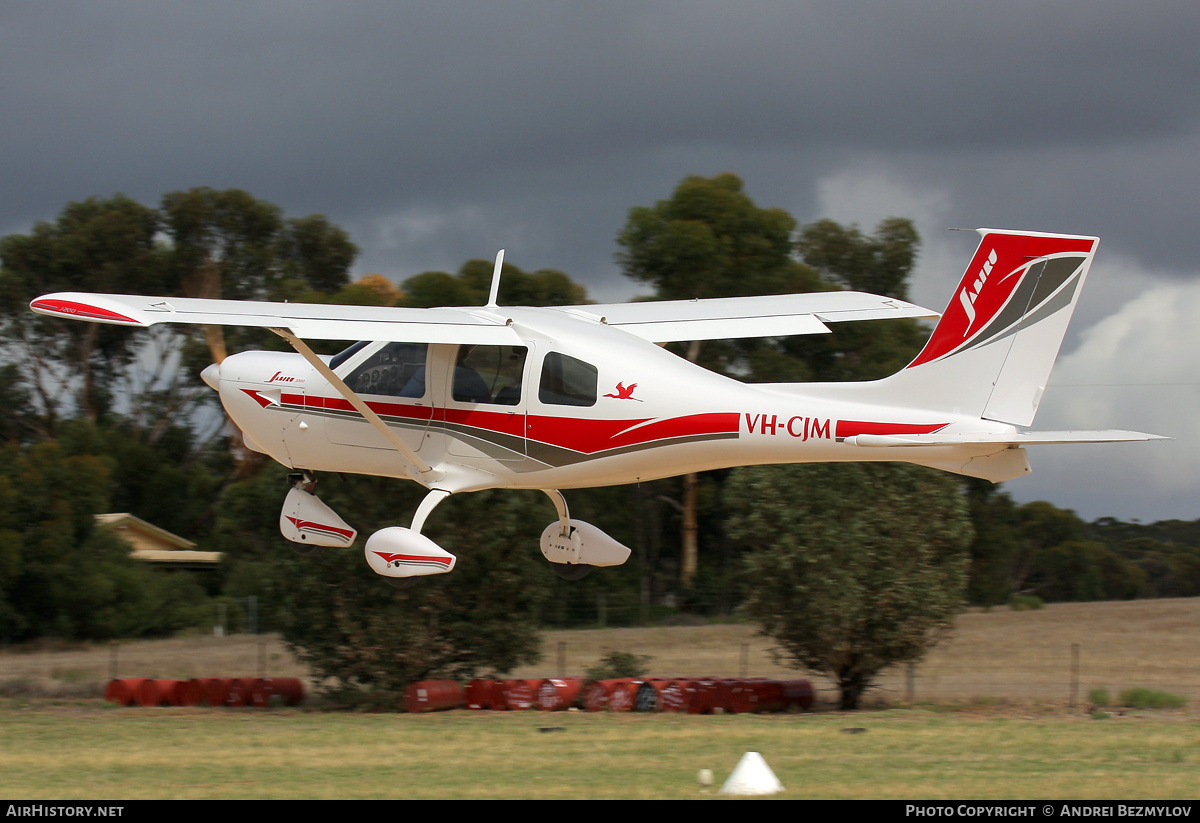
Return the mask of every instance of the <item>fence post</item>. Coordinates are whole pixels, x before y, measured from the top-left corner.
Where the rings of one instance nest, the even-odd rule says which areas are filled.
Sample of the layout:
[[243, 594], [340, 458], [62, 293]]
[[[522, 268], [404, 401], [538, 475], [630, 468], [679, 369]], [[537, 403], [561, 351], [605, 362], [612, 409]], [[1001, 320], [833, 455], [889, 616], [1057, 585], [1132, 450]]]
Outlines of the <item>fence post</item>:
[[914, 702], [915, 694], [915, 664], [911, 660], [906, 667], [906, 701], [910, 704]]
[[1080, 645], [1074, 642], [1071, 646], [1071, 661], [1070, 688], [1069, 707], [1075, 708], [1077, 704], [1078, 691], [1079, 687], [1079, 671]]

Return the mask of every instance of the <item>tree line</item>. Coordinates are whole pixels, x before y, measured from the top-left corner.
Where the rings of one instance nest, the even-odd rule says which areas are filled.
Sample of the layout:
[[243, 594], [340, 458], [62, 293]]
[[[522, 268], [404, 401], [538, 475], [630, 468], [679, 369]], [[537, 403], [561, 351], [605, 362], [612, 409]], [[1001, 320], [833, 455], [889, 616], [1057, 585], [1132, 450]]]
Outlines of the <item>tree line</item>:
[[[881, 665], [917, 657], [966, 602], [990, 607], [1030, 593], [1046, 601], [1200, 595], [1200, 523], [1128, 524], [1105, 518], [1089, 524], [1049, 503], [1015, 504], [1004, 491], [987, 483], [907, 466], [773, 466], [719, 471], [628, 486], [568, 492], [573, 515], [596, 523], [635, 551], [629, 563], [570, 584], [553, 576], [536, 550], [538, 534], [555, 512], [540, 492], [496, 491], [454, 496], [427, 524], [431, 538], [448, 547], [468, 547], [456, 572], [399, 592], [381, 583], [354, 552], [302, 557], [288, 550], [277, 525], [287, 472], [243, 447], [238, 434], [225, 428], [217, 398], [197, 380], [200, 368], [234, 350], [283, 347], [278, 337], [253, 329], [135, 330], [61, 321], [29, 313], [29, 300], [49, 291], [88, 291], [405, 306], [482, 305], [487, 299], [492, 262], [470, 259], [456, 272], [417, 273], [398, 284], [380, 275], [349, 278], [357, 250], [347, 234], [319, 214], [295, 219], [244, 191], [201, 188], [166, 194], [156, 208], [119, 196], [68, 204], [55, 221], [0, 240], [0, 439], [7, 470], [0, 478], [0, 640], [14, 644], [39, 637], [94, 638], [164, 634], [205, 624], [216, 602], [259, 598], [261, 625], [282, 631], [319, 673], [384, 695], [417, 678], [505, 671], [536, 656], [538, 626], [571, 624], [599, 596], [612, 607], [613, 622], [642, 622], [668, 611], [751, 616], [797, 661], [835, 674], [850, 707]], [[869, 233], [825, 219], [803, 226], [783, 210], [756, 206], [735, 174], [686, 178], [662, 202], [632, 209], [617, 236], [617, 262], [625, 275], [651, 289], [648, 299], [678, 299], [853, 289], [905, 298], [920, 244], [911, 221], [891, 217]], [[929, 330], [914, 320], [835, 325], [832, 335], [672, 344], [680, 356], [746, 382], [872, 380], [896, 372], [916, 355]], [[226, 556], [217, 573], [157, 572], [134, 563], [112, 535], [94, 527], [95, 513], [124, 510]], [[422, 493], [415, 484], [365, 477], [322, 479], [321, 496], [364, 533], [408, 520]], [[516, 306], [587, 303], [586, 291], [559, 270], [526, 271], [505, 263], [499, 302]]]

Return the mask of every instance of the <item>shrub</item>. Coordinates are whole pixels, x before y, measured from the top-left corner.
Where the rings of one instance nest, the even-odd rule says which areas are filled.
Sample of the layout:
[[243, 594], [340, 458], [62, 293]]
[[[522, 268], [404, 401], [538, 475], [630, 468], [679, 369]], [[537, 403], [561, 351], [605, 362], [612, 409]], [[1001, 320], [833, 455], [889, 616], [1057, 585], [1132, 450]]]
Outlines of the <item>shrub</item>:
[[1036, 610], [1042, 609], [1044, 605], [1042, 599], [1034, 595], [1015, 595], [1010, 602], [1010, 608], [1015, 611]]
[[1130, 708], [1148, 709], [1157, 708], [1180, 708], [1186, 705], [1187, 701], [1185, 697], [1154, 689], [1138, 687], [1124, 690], [1120, 694], [1120, 705]]
[[605, 655], [596, 666], [587, 670], [586, 677], [589, 681], [614, 679], [630, 677], [639, 677], [647, 673], [651, 657], [619, 651], [612, 651]]
[[1092, 705], [1098, 707], [1108, 707], [1111, 702], [1111, 698], [1107, 689], [1103, 688], [1094, 688], [1089, 691], [1089, 700]]

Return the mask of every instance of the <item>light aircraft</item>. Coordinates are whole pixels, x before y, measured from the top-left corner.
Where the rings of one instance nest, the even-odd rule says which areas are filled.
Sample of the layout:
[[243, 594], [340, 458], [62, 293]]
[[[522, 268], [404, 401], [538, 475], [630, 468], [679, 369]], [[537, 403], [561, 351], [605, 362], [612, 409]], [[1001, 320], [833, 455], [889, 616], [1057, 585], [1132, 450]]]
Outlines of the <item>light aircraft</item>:
[[[879, 381], [841, 383], [749, 384], [708, 371], [661, 348], [667, 342], [827, 333], [830, 322], [940, 316], [902, 300], [848, 291], [718, 299], [536, 308], [497, 305], [503, 250], [497, 257], [488, 303], [481, 307], [406, 309], [69, 293], [50, 294], [32, 301], [31, 309], [50, 316], [141, 327], [165, 322], [266, 327], [290, 342], [296, 353], [243, 351], [202, 372], [251, 448], [294, 470], [280, 519], [281, 533], [300, 547], [350, 547], [357, 532], [314, 495], [316, 472], [356, 473], [410, 479], [429, 489], [408, 527], [384, 527], [365, 542], [369, 567], [394, 581], [452, 571], [457, 558], [421, 533], [433, 509], [448, 495], [490, 488], [541, 489], [551, 498], [559, 517], [542, 532], [540, 548], [560, 576], [577, 580], [596, 566], [620, 565], [631, 551], [596, 527], [572, 518], [561, 490], [645, 481], [692, 472], [745, 465], [843, 461], [904, 461], [998, 482], [1027, 474], [1026, 445], [1160, 439], [1154, 435], [1124, 431], [1029, 431], [1096, 248], [1096, 237], [980, 229], [981, 243], [925, 347], [905, 369]], [[361, 340], [333, 357], [314, 354], [307, 340]]]

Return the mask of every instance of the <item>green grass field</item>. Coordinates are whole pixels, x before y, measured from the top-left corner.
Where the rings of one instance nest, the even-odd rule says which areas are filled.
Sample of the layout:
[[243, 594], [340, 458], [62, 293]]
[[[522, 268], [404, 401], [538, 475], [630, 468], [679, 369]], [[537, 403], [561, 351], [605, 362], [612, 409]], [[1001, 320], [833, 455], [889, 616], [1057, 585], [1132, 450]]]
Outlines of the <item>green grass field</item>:
[[[886, 673], [860, 713], [830, 711], [835, 693], [816, 677], [822, 710], [808, 715], [720, 716], [458, 711], [424, 715], [344, 713], [299, 709], [115, 708], [98, 699], [109, 677], [310, 676], [276, 636], [192, 637], [98, 645], [14, 649], [0, 652], [0, 797], [16, 800], [227, 798], [712, 798], [746, 751], [759, 751], [786, 788], [782, 798], [977, 799], [1182, 799], [1200, 797], [1200, 598], [1116, 603], [1055, 604], [1037, 612], [972, 612], [960, 616], [954, 637], [938, 646], [917, 670], [912, 700], [903, 670]], [[581, 674], [611, 649], [649, 655], [653, 674], [790, 677], [803, 675], [772, 660], [768, 642], [744, 624], [546, 632], [543, 662], [512, 673], [520, 678]], [[1124, 709], [1118, 697], [1128, 689], [1187, 696], [1184, 708]], [[717, 784], [705, 795], [696, 783], [700, 769], [712, 770]], [[1107, 710], [1092, 711], [1090, 694], [1107, 692]], [[1072, 647], [1079, 649], [1077, 683], [1073, 688]]]
[[[420, 715], [323, 713], [290, 709], [114, 709], [93, 701], [8, 700], [0, 702], [0, 796], [12, 799], [480, 799], [717, 799], [720, 787], [746, 751], [759, 751], [786, 788], [779, 798], [972, 799], [1179, 799], [1200, 796], [1200, 722], [1184, 712], [1149, 711], [1099, 719], [1080, 713], [929, 707], [840, 714], [711, 716], [459, 711]], [[705, 794], [696, 780], [700, 769], [712, 770], [716, 784]]]

